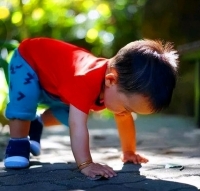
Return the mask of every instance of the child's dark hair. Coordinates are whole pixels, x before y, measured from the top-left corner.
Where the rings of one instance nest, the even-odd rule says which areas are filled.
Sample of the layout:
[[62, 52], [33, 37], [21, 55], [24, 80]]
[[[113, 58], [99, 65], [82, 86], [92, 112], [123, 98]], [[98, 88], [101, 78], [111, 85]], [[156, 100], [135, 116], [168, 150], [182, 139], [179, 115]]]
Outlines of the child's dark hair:
[[170, 103], [172, 95], [174, 89], [176, 84], [177, 72], [178, 56], [177, 51], [174, 50], [172, 44], [168, 42], [164, 44], [160, 41], [155, 41], [146, 39], [144, 40], [140, 40], [130, 43], [118, 51], [117, 55], [114, 58], [114, 62], [112, 66], [117, 69], [118, 77], [119, 91], [120, 91], [129, 95], [133, 93], [141, 94], [149, 99], [152, 111], [157, 112], [167, 107]]

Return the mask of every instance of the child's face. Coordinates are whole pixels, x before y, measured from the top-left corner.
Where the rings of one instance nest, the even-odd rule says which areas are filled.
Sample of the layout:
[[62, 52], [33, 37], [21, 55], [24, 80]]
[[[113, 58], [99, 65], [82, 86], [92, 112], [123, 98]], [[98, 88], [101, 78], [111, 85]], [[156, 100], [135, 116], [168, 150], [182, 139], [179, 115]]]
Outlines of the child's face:
[[109, 87], [105, 87], [104, 96], [104, 101], [106, 108], [116, 114], [124, 114], [127, 112], [134, 112], [140, 114], [149, 114], [153, 113], [148, 100], [147, 98], [140, 94], [134, 94], [131, 96], [127, 96], [127, 95], [123, 93], [118, 91], [117, 84], [115, 84]]

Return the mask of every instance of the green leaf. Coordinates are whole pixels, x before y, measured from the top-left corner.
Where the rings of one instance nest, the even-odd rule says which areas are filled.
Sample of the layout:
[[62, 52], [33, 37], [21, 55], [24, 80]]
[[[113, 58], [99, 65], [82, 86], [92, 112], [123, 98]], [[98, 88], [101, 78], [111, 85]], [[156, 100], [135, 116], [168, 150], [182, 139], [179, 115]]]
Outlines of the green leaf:
[[8, 41], [0, 40], [0, 48], [6, 48], [8, 51], [13, 50], [18, 47], [18, 43], [14, 41], [15, 42], [11, 41]]
[[9, 82], [8, 71], [8, 64], [4, 59], [0, 58], [0, 68], [3, 68], [5, 77], [8, 85]]

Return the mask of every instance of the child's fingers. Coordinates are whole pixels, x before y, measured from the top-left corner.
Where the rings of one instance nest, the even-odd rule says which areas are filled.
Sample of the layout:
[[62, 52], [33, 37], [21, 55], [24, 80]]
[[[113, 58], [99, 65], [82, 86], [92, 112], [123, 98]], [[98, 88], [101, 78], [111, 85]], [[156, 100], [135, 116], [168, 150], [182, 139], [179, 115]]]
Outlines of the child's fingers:
[[87, 176], [94, 178], [96, 175], [100, 175], [105, 177], [107, 178], [112, 177], [117, 175], [112, 168], [106, 165], [97, 164], [93, 163], [93, 164], [87, 167], [80, 172], [84, 173]]
[[110, 167], [106, 165], [105, 166], [105, 171], [109, 176], [113, 176], [112, 177], [117, 175], [115, 171]]
[[94, 173], [94, 170], [91, 174], [93, 177], [97, 175], [100, 175], [104, 177], [109, 178], [110, 176], [110, 178], [117, 175], [116, 174], [116, 173], [111, 172], [107, 170], [96, 170]]
[[140, 156], [141, 155], [137, 155], [137, 161], [139, 164], [142, 163], [147, 163], [148, 161], [149, 160], [145, 158]]
[[116, 174], [114, 170], [110, 167], [106, 165], [102, 165], [104, 166], [100, 166], [102, 167], [99, 169], [101, 174], [99, 174], [107, 178], [110, 177], [116, 176]]
[[142, 163], [147, 163], [149, 160], [145, 158], [143, 158], [142, 161]]
[[124, 163], [129, 162], [131, 162], [135, 164], [147, 163], [148, 161], [149, 160], [137, 154], [133, 153], [125, 153], [124, 155], [124, 152], [121, 156], [121, 158]]
[[[132, 155], [131, 162], [133, 162], [135, 164], [147, 163], [148, 161], [148, 160], [144, 158], [137, 154], [133, 156]], [[129, 161], [131, 160], [127, 160], [127, 162]]]

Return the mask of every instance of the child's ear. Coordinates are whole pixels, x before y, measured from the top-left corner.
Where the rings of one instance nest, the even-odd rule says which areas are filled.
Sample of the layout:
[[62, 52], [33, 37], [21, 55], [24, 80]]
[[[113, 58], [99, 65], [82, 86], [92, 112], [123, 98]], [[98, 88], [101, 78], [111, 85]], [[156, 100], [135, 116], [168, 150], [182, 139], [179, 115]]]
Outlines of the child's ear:
[[109, 87], [117, 83], [117, 73], [113, 72], [110, 72], [106, 74], [105, 77], [105, 86]]

